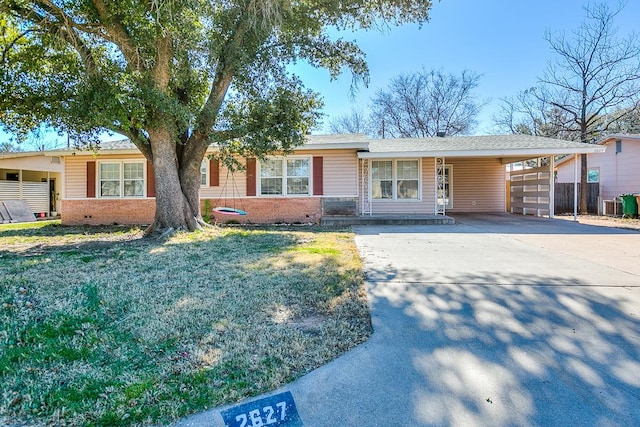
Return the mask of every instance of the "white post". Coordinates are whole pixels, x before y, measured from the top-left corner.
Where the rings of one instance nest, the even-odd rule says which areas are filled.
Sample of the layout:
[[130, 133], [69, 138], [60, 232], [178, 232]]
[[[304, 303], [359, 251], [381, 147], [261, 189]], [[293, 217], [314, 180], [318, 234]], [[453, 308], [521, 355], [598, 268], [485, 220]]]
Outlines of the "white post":
[[439, 214], [438, 197], [438, 158], [434, 156], [434, 177], [435, 175], [434, 184], [434, 193], [435, 197], [434, 214], [437, 215]]
[[361, 217], [365, 213], [365, 209], [364, 202], [365, 204], [364, 195], [364, 170], [363, 159], [359, 159], [359, 183], [360, 213]]
[[[50, 180], [50, 173], [48, 170], [46, 179], [47, 185], [47, 201], [48, 205], [47, 212], [47, 217], [49, 217], [51, 213], [51, 201]], [[56, 210], [54, 205], [54, 211]]]
[[574, 154], [574, 221], [577, 221], [578, 201], [578, 153]]
[[21, 200], [23, 199], [23, 173], [22, 169], [19, 169], [18, 174], [18, 199]]
[[367, 188], [369, 211], [369, 216], [373, 216], [373, 206], [372, 183], [372, 168], [371, 161], [370, 159], [366, 159], [367, 171]]
[[549, 155], [549, 174], [550, 172], [549, 183], [550, 186], [549, 191], [549, 219], [553, 219], [555, 215], [555, 178], [554, 173], [555, 159], [555, 155]]

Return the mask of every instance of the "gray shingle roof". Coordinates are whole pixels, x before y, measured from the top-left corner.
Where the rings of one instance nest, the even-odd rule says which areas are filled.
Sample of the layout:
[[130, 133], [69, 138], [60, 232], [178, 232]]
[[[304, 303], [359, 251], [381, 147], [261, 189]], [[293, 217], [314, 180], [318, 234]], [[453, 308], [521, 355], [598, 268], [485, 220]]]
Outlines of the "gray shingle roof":
[[467, 136], [445, 137], [398, 139], [382, 140], [370, 140], [369, 151], [373, 153], [418, 152], [459, 151], [463, 152], [474, 151], [507, 151], [535, 149], [548, 149], [552, 150], [563, 149], [577, 149], [584, 148], [589, 145], [577, 142], [525, 135], [484, 135], [480, 136]]
[[[328, 134], [326, 135], [308, 135], [305, 145], [310, 146], [332, 144], [330, 145], [341, 144], [361, 144], [366, 145], [367, 141], [369, 140], [367, 136], [363, 134]], [[100, 150], [135, 150], [136, 148], [134, 144], [127, 139], [123, 140], [115, 141], [105, 141], [100, 143]]]
[[[503, 157], [538, 154], [543, 155], [597, 152], [605, 150], [603, 146], [527, 135], [494, 135], [418, 138], [382, 139], [369, 139], [365, 134], [335, 134], [331, 135], [307, 135], [307, 142], [299, 149], [332, 149], [349, 148], [364, 151], [359, 153], [359, 157], [380, 157], [387, 156], [391, 157], [406, 156], [418, 157], [441, 156], [468, 156], [481, 155]], [[126, 140], [107, 141], [100, 143], [100, 151], [138, 151], [134, 144]], [[55, 150], [61, 152], [74, 150]]]
[[119, 150], [138, 149], [128, 138], [123, 140], [113, 141], [104, 141], [100, 143], [100, 150]]
[[370, 140], [366, 135], [361, 133], [359, 134], [336, 134], [314, 135], [308, 135], [305, 145], [324, 144], [338, 144], [342, 143], [346, 144], [357, 143], [366, 143]]

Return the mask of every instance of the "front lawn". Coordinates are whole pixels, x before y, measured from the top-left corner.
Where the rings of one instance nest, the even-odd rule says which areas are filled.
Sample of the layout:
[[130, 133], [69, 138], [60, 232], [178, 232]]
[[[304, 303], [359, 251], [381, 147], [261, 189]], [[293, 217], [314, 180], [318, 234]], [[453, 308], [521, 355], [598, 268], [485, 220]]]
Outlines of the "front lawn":
[[367, 339], [371, 328], [360, 262], [351, 233], [308, 228], [214, 229], [193, 233], [179, 233], [164, 242], [142, 238], [142, 230], [119, 227], [64, 227], [55, 222], [26, 225], [0, 225], [0, 423], [34, 423], [42, 425], [141, 425], [167, 423], [185, 415], [268, 391], [288, 382], [325, 363]]

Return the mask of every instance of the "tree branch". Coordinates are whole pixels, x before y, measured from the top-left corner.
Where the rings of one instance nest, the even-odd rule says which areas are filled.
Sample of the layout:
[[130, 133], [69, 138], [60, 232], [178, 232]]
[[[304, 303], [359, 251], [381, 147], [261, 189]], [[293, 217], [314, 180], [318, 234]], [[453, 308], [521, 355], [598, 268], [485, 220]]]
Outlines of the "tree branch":
[[[243, 46], [245, 36], [249, 29], [251, 19], [247, 10], [244, 10], [238, 20], [235, 30], [222, 50], [222, 54], [218, 64], [208, 97], [197, 119], [197, 125], [190, 140], [198, 141], [207, 145], [208, 136], [212, 130], [224, 99], [232, 81], [233, 77], [237, 70], [238, 65], [236, 57], [239, 49]], [[247, 9], [251, 8], [255, 2], [251, 1]]]
[[136, 47], [121, 21], [115, 16], [109, 12], [108, 8], [103, 0], [90, 0], [99, 16], [105, 29], [111, 36], [109, 40], [118, 46], [129, 66], [136, 71], [143, 71], [145, 66]]
[[35, 31], [31, 29], [29, 29], [19, 34], [3, 49], [2, 58], [2, 62], [5, 63], [7, 59], [6, 56], [8, 53], [18, 41], [19, 40], [24, 37], [29, 33]]

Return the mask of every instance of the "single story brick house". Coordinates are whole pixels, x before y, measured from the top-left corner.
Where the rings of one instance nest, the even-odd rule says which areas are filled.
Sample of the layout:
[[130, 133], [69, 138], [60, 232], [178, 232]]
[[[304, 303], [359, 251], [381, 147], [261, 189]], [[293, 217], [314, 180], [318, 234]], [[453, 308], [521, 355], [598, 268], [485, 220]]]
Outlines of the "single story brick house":
[[[505, 195], [505, 164], [561, 154], [597, 153], [605, 150], [601, 146], [522, 135], [501, 135], [373, 140], [361, 134], [335, 135], [312, 135], [291, 154], [269, 156], [266, 160], [244, 159], [245, 171], [230, 174], [218, 161], [205, 158], [201, 171], [201, 198], [203, 207], [232, 206], [246, 211], [247, 215], [232, 218], [245, 222], [258, 223], [319, 223], [325, 216], [438, 215], [462, 212], [506, 212], [506, 198], [510, 197], [511, 212], [553, 216], [553, 165], [511, 173], [511, 194]], [[104, 142], [98, 153], [64, 149], [56, 153], [64, 158], [62, 209], [62, 224], [149, 224], [155, 215], [155, 180], [151, 165], [129, 141]], [[215, 216], [222, 223], [230, 217]]]
[[[631, 194], [640, 193], [640, 134], [615, 134], [602, 138], [596, 144], [607, 149], [604, 154], [587, 154], [588, 182], [598, 182], [600, 186], [600, 198], [603, 202], [608, 200], [612, 201], [622, 194]], [[574, 182], [575, 175], [575, 158], [570, 156], [556, 162], [556, 180], [560, 183]], [[578, 158], [578, 174], [580, 167], [580, 162]], [[599, 208], [602, 212], [602, 203]]]

